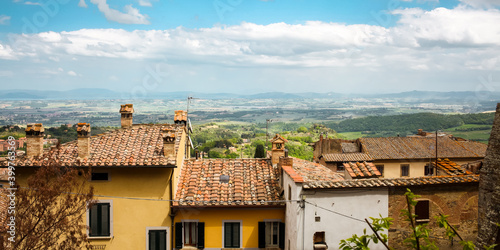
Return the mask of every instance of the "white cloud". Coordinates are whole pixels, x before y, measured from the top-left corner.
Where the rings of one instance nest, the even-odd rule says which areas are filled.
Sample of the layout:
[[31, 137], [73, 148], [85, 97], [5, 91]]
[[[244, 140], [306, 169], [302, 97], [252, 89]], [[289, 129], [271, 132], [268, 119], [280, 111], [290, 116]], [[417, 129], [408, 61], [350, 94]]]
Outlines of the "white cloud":
[[119, 78], [117, 76], [113, 75], [111, 75], [111, 77], [110, 75], [108, 79], [112, 81], [119, 81]]
[[23, 3], [26, 5], [36, 5], [40, 6], [43, 5], [39, 2], [35, 2], [27, 1]]
[[77, 73], [76, 73], [73, 71], [68, 71], [67, 74], [71, 76], [78, 76]]
[[8, 25], [10, 21], [11, 17], [12, 16], [0, 15], [0, 25]]
[[459, 0], [463, 3], [473, 7], [480, 8], [491, 8], [496, 6], [500, 6], [500, 0]]
[[87, 8], [88, 6], [85, 1], [86, 0], [80, 0], [78, 4], [78, 6], [83, 8]]
[[14, 73], [12, 71], [6, 70], [0, 70], [0, 77], [10, 77], [14, 76]]
[[139, 5], [141, 6], [148, 7], [152, 7], [152, 4], [150, 0], [139, 0]]
[[104, 14], [107, 20], [125, 24], [149, 24], [151, 23], [147, 20], [149, 16], [140, 14], [138, 9], [132, 7], [132, 5], [126, 5], [124, 8], [125, 13], [114, 9], [110, 8], [106, 1], [107, 0], [91, 0], [91, 4], [92, 3], [97, 5], [100, 12]]

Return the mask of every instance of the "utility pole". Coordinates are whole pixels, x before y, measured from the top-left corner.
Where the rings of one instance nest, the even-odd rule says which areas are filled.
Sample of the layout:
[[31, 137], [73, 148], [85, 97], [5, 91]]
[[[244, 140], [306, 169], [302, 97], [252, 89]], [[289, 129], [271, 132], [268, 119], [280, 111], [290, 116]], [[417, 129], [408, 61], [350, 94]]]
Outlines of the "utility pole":
[[436, 143], [435, 148], [435, 157], [436, 155], [435, 163], [435, 167], [434, 171], [437, 173], [432, 173], [434, 174], [432, 175], [437, 174], [438, 160], [438, 130], [436, 130], [435, 138], [436, 136], [435, 145]]
[[267, 155], [268, 147], [268, 128], [269, 122], [272, 122], [272, 119], [266, 119], [266, 153]]

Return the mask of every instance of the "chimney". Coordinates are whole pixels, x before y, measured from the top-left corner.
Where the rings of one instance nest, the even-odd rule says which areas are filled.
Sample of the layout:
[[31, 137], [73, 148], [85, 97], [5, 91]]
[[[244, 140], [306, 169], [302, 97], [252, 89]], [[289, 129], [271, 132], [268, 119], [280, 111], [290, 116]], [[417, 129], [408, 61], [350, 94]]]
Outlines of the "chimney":
[[175, 110], [174, 121], [175, 124], [183, 124], [185, 127], [187, 123], [187, 111], [181, 110]]
[[272, 148], [271, 161], [273, 165], [278, 164], [280, 160], [280, 157], [284, 157], [285, 155], [285, 149], [284, 145], [287, 140], [282, 137], [278, 134], [277, 133], [273, 139], [271, 139], [272, 144]]
[[423, 134], [423, 129], [418, 129], [418, 133], [417, 134], [422, 136]]
[[286, 156], [282, 157], [280, 157], [279, 160], [279, 165], [282, 166], [288, 166], [292, 167], [293, 165], [293, 158]]
[[78, 157], [82, 158], [86, 158], [90, 156], [90, 142], [91, 128], [89, 123], [78, 123], [77, 125], [78, 149]]
[[164, 156], [167, 158], [175, 157], [175, 132], [173, 127], [169, 127], [162, 130], [163, 144], [163, 148]]
[[44, 141], [43, 142], [44, 133], [43, 123], [38, 123], [36, 124], [28, 124], [26, 130], [25, 129], [26, 135], [26, 153], [27, 157], [37, 157], [42, 155], [43, 153], [43, 147]]
[[121, 115], [121, 127], [124, 128], [128, 128], [132, 127], [133, 121], [132, 114], [134, 113], [133, 104], [124, 104], [126, 105], [121, 105], [120, 111]]

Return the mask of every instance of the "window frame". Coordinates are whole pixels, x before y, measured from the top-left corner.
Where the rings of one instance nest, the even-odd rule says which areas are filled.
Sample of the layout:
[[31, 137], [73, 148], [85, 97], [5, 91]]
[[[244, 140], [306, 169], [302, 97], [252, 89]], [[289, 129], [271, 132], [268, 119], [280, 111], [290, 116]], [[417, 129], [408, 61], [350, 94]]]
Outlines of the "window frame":
[[235, 249], [242, 248], [242, 244], [243, 226], [242, 220], [222, 220], [222, 246], [220, 246], [224, 249], [226, 248], [225, 245], [225, 223], [239, 223], [240, 227], [239, 228], [239, 247], [235, 247], [237, 248]]
[[113, 200], [98, 200], [97, 199], [96, 204], [103, 203], [108, 203], [110, 212], [109, 213], [109, 227], [110, 235], [108, 236], [91, 236], [90, 233], [90, 227], [91, 229], [90, 220], [91, 222], [90, 213], [90, 209], [87, 209], [86, 214], [87, 219], [86, 223], [88, 227], [87, 228], [87, 233], [88, 239], [92, 240], [93, 239], [110, 239], [114, 237], [113, 230]]
[[[424, 176], [434, 176], [434, 168], [432, 164], [426, 164], [424, 167]], [[430, 174], [429, 174], [425, 172], [430, 172]]]
[[170, 232], [169, 227], [146, 227], [146, 250], [150, 250], [149, 245], [149, 231], [156, 230], [166, 230], [166, 248], [167, 250], [170, 249]]
[[266, 244], [266, 248], [274, 248], [279, 247], [280, 243], [280, 223], [282, 223], [282, 220], [278, 219], [264, 219], [263, 221], [265, 224], [265, 236], [266, 238], [268, 233], [267, 230], [267, 223], [278, 223], [278, 240], [277, 245], [267, 245], [267, 241]]
[[[375, 164], [375, 166], [380, 173], [381, 173], [381, 177], [384, 177], [384, 175], [385, 168], [384, 164]], [[382, 172], [381, 170], [382, 168]]]
[[[410, 164], [400, 164], [400, 176], [403, 177], [410, 177]], [[408, 173], [405, 175], [403, 175], [403, 168], [407, 168], [406, 172]]]

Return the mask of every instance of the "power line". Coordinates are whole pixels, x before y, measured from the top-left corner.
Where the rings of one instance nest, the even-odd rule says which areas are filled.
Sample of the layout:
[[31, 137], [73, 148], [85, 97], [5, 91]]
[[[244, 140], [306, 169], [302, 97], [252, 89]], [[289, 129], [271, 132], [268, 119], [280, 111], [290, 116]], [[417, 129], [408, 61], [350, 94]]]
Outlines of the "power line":
[[305, 201], [305, 203], [307, 203], [316, 207], [333, 213], [350, 219], [364, 223], [367, 223], [364, 220], [358, 219], [354, 217], [343, 214], [326, 208], [319, 206], [316, 204], [310, 203], [312, 202]]

